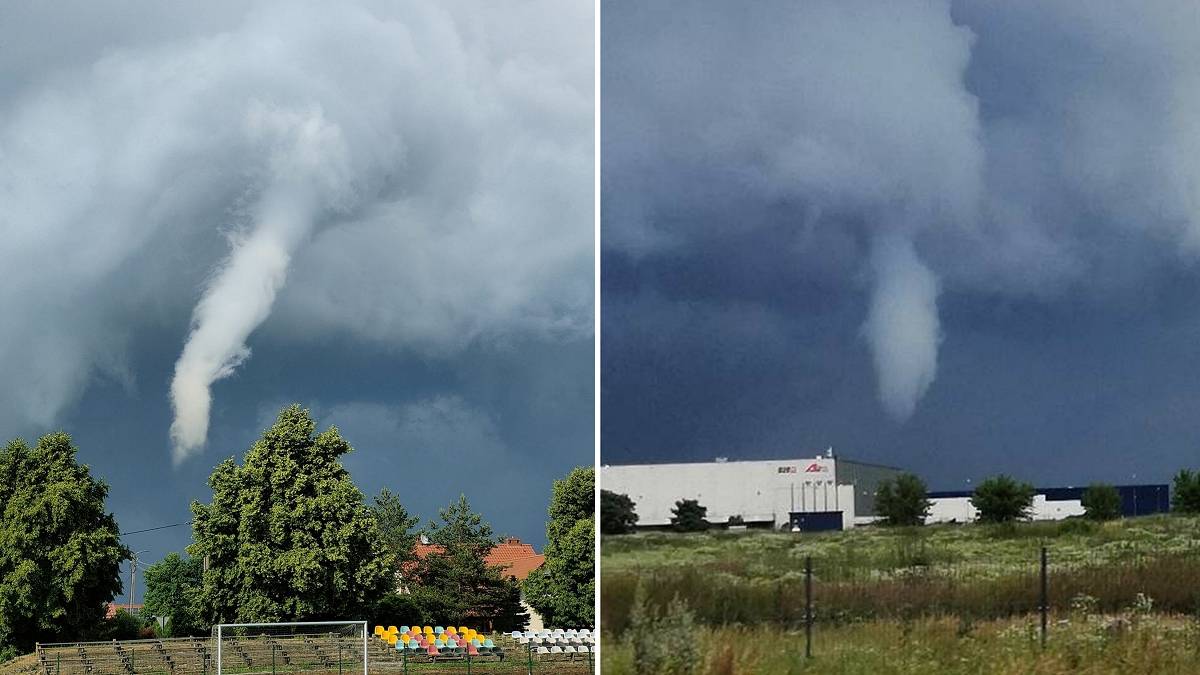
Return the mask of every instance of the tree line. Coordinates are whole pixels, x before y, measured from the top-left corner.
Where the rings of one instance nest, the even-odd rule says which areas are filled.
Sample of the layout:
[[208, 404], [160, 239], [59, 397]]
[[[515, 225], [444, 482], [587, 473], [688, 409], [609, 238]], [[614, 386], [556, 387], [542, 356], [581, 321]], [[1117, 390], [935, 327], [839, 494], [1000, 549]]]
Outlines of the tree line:
[[[209, 477], [212, 501], [191, 503], [193, 540], [184, 552], [173, 552], [145, 570], [144, 617], [166, 617], [158, 636], [206, 635], [216, 623], [316, 620], [361, 617], [382, 624], [421, 623], [466, 624], [490, 630], [522, 629], [529, 620], [522, 599], [553, 626], [581, 627], [594, 625], [594, 468], [581, 466], [554, 484], [548, 512], [545, 563], [520, 583], [485, 559], [500, 539], [464, 495], [444, 508], [425, 526], [386, 488], [368, 504], [339, 459], [352, 449], [334, 426], [319, 433], [308, 411], [296, 405], [286, 408], [237, 463], [232, 457], [220, 463]], [[123, 591], [119, 565], [131, 557], [112, 514], [104, 509], [109, 487], [76, 460], [77, 448], [65, 432], [44, 435], [33, 448], [16, 439], [0, 450], [0, 660], [31, 650], [35, 642], [130, 638], [152, 629], [149, 620], [122, 613], [106, 620], [107, 603]], [[415, 554], [422, 537], [431, 545], [423, 556]]]
[[[1033, 485], [1003, 474], [987, 478], [976, 487], [969, 499], [976, 512], [977, 523], [1010, 523], [1031, 518], [1036, 489]], [[883, 479], [877, 486], [875, 497], [875, 510], [880, 526], [924, 526], [932, 505], [926, 485], [920, 477], [911, 473], [902, 473], [893, 478]], [[627, 495], [601, 490], [601, 533], [607, 535], [629, 534], [635, 530], [638, 520], [635, 503]], [[1119, 490], [1111, 484], [1095, 483], [1083, 490], [1081, 500], [1085, 518], [1098, 521], [1112, 520], [1122, 516], [1122, 504]], [[1174, 476], [1171, 492], [1171, 510], [1176, 513], [1200, 514], [1200, 473], [1185, 469]], [[706, 519], [707, 509], [696, 500], [683, 499], [675, 502], [670, 521], [671, 529], [681, 532], [705, 531], [714, 525]], [[734, 515], [726, 525], [741, 525], [741, 520]]]

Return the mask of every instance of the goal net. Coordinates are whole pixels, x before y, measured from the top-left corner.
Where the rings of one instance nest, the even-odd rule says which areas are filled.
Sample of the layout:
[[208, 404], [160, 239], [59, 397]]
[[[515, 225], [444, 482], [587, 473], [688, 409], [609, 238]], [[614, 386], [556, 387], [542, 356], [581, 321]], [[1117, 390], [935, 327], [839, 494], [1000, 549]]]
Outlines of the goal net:
[[215, 675], [226, 675], [238, 673], [321, 673], [344, 675], [367, 674], [368, 657], [367, 650], [368, 635], [365, 621], [332, 621], [328, 622], [298, 622], [219, 624], [213, 628], [215, 647]]

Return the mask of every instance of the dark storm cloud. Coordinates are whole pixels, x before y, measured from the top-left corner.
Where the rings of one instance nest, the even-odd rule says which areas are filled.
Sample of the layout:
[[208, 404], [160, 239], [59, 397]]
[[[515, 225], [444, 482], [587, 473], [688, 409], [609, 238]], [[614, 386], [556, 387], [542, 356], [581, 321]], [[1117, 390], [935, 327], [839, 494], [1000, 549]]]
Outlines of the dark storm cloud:
[[[1112, 413], [1188, 401], [1186, 378], [1162, 376], [1188, 362], [1191, 352], [1172, 336], [1195, 321], [1197, 235], [1200, 231], [1200, 51], [1189, 35], [1198, 11], [1189, 3], [1158, 3], [1130, 12], [1128, 6], [1060, 3], [757, 3], [753, 6], [611, 3], [603, 14], [603, 433], [606, 456], [809, 452], [840, 441], [856, 454], [936, 466], [935, 455], [978, 449], [1014, 453], [1017, 413], [1030, 404], [1067, 411], [1132, 357], [1145, 378], [1185, 390], [1111, 392], [1107, 443], [1081, 444], [1077, 419], [1035, 414], [1038, 452], [1066, 443], [1076, 454], [1113, 455], [1140, 424]], [[1013, 406], [981, 427], [982, 412], [963, 407], [966, 402]], [[1175, 421], [1171, 437], [1176, 448], [1197, 436], [1190, 426]], [[980, 401], [975, 395], [1002, 383], [1006, 388]], [[1149, 349], [1160, 340], [1177, 351]]]
[[[504, 529], [538, 540], [551, 478], [591, 459], [593, 132], [593, 8], [589, 2], [532, 2], [503, 7], [470, 2], [364, 2], [213, 3], [175, 9], [156, 2], [15, 4], [0, 22], [0, 311], [1, 431], [29, 436], [62, 426], [75, 433], [93, 469], [113, 483], [118, 516], [126, 530], [178, 520], [191, 497], [206, 498], [202, 479], [217, 459], [242, 452], [272, 416], [261, 411], [296, 400], [311, 406], [324, 423], [340, 422], [358, 448], [356, 477], [372, 492], [411, 467], [456, 467], [455, 477], [499, 454], [529, 469], [505, 474], [517, 483], [480, 483], [479, 500], [498, 507], [506, 490], [531, 495], [504, 512], [488, 514]], [[427, 516], [463, 489], [461, 480], [438, 495], [431, 482], [413, 507]], [[441, 411], [442, 431], [412, 432], [425, 409]], [[438, 447], [438, 463], [416, 464], [422, 442]], [[509, 414], [522, 405], [542, 414]]]

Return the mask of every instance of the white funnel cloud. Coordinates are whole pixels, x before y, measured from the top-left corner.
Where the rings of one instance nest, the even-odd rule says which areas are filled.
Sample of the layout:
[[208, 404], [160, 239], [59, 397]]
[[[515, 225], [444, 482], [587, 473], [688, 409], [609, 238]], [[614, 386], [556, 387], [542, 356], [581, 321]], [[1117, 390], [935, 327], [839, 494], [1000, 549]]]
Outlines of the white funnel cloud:
[[211, 408], [211, 384], [230, 375], [251, 354], [246, 342], [250, 334], [269, 316], [276, 297], [285, 282], [292, 254], [312, 233], [319, 212], [335, 203], [343, 181], [345, 150], [339, 129], [327, 123], [319, 111], [299, 113], [255, 107], [249, 115], [249, 132], [273, 145], [268, 184], [254, 208], [250, 233], [233, 237], [233, 252], [208, 285], [193, 313], [191, 332], [176, 366], [170, 394], [175, 417], [170, 429], [173, 460], [177, 465], [201, 449], [206, 442]]
[[878, 392], [882, 406], [889, 415], [898, 420], [905, 420], [911, 416], [917, 404], [936, 376], [938, 347], [941, 339], [940, 323], [937, 312], [938, 280], [932, 271], [919, 259], [909, 238], [895, 233], [878, 234], [873, 241], [870, 262], [873, 279], [873, 287], [868, 314], [863, 330], [872, 354], [878, 379]]

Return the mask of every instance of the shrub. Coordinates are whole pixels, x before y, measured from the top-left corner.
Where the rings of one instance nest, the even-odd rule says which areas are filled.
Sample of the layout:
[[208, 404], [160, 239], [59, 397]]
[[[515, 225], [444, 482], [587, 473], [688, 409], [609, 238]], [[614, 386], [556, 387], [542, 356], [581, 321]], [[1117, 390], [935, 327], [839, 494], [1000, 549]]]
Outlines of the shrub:
[[676, 502], [672, 512], [671, 525], [679, 532], [695, 532], [706, 531], [710, 525], [706, 519], [707, 508], [699, 504], [697, 500], [690, 500], [684, 499]]
[[632, 643], [636, 672], [666, 675], [686, 675], [695, 671], [699, 657], [698, 645], [695, 639], [696, 625], [695, 619], [687, 604], [676, 593], [663, 614], [656, 613], [647, 603], [644, 587], [640, 582], [636, 588], [634, 601], [631, 611], [629, 636]]
[[978, 512], [977, 519], [982, 522], [1007, 523], [1028, 518], [1032, 505], [1034, 490], [1031, 484], [1019, 482], [1007, 475], [999, 475], [987, 479], [978, 485], [970, 500]]
[[1114, 486], [1107, 484], [1093, 484], [1083, 491], [1081, 502], [1087, 518], [1097, 521], [1113, 520], [1121, 517], [1121, 499], [1118, 491]]
[[635, 509], [635, 504], [626, 494], [619, 494], [606, 490], [601, 490], [601, 533], [607, 535], [627, 534], [633, 532], [638, 519]]
[[1172, 487], [1171, 506], [1172, 510], [1181, 513], [1193, 514], [1200, 513], [1200, 473], [1194, 473], [1188, 469], [1182, 469], [1174, 478]]
[[884, 524], [894, 526], [916, 526], [923, 525], [928, 514], [932, 502], [927, 499], [927, 489], [923, 481], [916, 474], [904, 473], [894, 479], [886, 479], [880, 483], [876, 491], [875, 502], [876, 511], [884, 520]]

